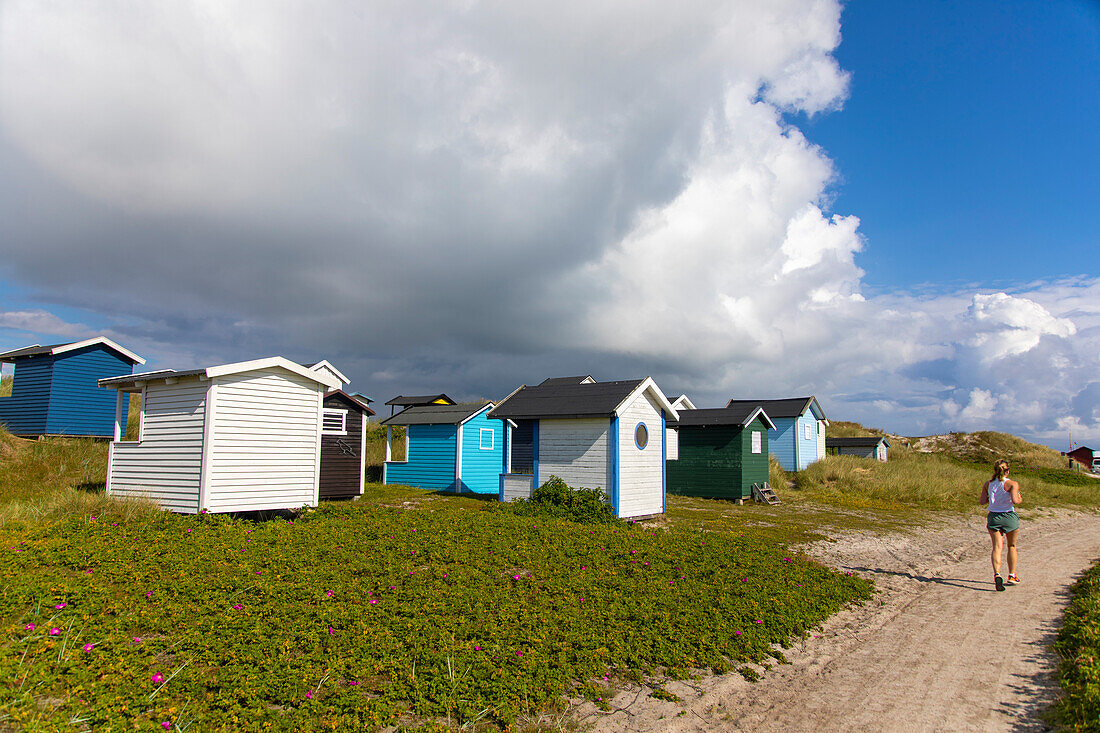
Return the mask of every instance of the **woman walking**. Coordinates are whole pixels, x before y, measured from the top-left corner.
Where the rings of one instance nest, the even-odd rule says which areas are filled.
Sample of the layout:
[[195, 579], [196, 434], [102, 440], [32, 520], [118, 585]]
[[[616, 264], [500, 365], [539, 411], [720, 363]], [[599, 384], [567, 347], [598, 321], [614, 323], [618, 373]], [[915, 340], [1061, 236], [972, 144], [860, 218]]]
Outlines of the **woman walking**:
[[992, 478], [983, 485], [979, 503], [988, 506], [987, 528], [992, 542], [991, 558], [994, 572], [994, 582], [997, 591], [1004, 591], [1006, 582], [1000, 576], [1002, 544], [1007, 540], [1008, 585], [1015, 585], [1021, 582], [1017, 574], [1017, 556], [1016, 539], [1019, 526], [1019, 519], [1013, 507], [1022, 501], [1018, 483], [1008, 479], [1009, 467], [1007, 460], [1001, 459], [994, 463]]

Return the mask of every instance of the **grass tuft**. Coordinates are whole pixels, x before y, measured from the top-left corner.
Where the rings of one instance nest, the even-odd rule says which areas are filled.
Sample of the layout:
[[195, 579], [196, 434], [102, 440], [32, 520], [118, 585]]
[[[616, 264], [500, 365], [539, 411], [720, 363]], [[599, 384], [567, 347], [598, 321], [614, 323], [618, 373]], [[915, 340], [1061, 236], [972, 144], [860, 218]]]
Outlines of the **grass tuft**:
[[11, 375], [0, 375], [0, 397], [5, 397], [10, 396], [12, 392], [13, 376]]
[[1054, 647], [1061, 658], [1059, 677], [1065, 694], [1053, 709], [1054, 720], [1064, 729], [1078, 731], [1100, 731], [1100, 565], [1095, 565], [1074, 584], [1071, 591], [1072, 599], [1063, 619], [1063, 624]]

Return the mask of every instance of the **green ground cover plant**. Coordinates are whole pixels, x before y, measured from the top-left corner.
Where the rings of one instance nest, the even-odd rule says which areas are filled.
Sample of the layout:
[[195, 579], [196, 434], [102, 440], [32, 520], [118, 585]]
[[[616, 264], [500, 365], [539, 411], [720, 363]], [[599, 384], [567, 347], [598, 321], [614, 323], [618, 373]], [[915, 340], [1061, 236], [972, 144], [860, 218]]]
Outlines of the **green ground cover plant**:
[[522, 516], [499, 504], [373, 486], [365, 501], [327, 505], [292, 520], [146, 514], [69, 515], [0, 531], [0, 680], [8, 680], [0, 715], [22, 730], [52, 730], [74, 721], [92, 729], [170, 725], [197, 730], [323, 730], [443, 721], [500, 726], [559, 705], [563, 695], [583, 696], [625, 675], [684, 674], [701, 667], [725, 671], [762, 660], [850, 602], [868, 597], [871, 585], [798, 557], [770, 537], [625, 523], [582, 524], [554, 518]]
[[1061, 658], [1059, 677], [1065, 694], [1053, 710], [1055, 722], [1067, 729], [1078, 731], [1100, 731], [1100, 565], [1096, 565], [1077, 581], [1072, 589], [1072, 599], [1064, 617], [1055, 648]]
[[512, 504], [509, 511], [522, 516], [535, 516], [554, 517], [584, 523], [608, 524], [617, 522], [614, 507], [603, 492], [597, 489], [579, 488], [570, 487], [559, 477], [551, 476], [548, 481], [535, 489], [529, 499], [519, 499]]

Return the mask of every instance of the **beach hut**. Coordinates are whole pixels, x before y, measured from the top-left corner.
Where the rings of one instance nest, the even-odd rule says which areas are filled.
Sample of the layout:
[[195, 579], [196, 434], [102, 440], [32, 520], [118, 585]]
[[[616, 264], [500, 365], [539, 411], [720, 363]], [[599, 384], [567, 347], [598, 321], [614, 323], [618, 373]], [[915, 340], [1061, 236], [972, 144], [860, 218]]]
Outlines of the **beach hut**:
[[763, 488], [769, 479], [769, 431], [775, 429], [775, 424], [760, 406], [737, 406], [724, 408], [680, 411], [676, 427], [680, 450], [678, 459], [667, 462], [668, 492], [677, 495], [740, 500], [751, 498], [753, 485]]
[[889, 443], [885, 437], [872, 436], [870, 437], [827, 438], [826, 443], [827, 453], [837, 455], [849, 455], [874, 459], [885, 462], [888, 458]]
[[[677, 460], [678, 456], [678, 436], [675, 429], [671, 426], [666, 428], [666, 460]], [[674, 409], [678, 414], [685, 410], [693, 410], [697, 408], [686, 394], [682, 394], [671, 402]]]
[[825, 413], [814, 396], [796, 398], [763, 400], [729, 400], [727, 407], [751, 408], [757, 406], [762, 407], [776, 426], [769, 434], [769, 451], [786, 471], [796, 471], [804, 469], [825, 455], [826, 428], [828, 423]]
[[98, 388], [98, 379], [131, 373], [135, 364], [145, 364], [143, 358], [105, 337], [97, 337], [81, 341], [43, 346], [35, 345], [0, 353], [0, 364], [13, 363], [13, 378], [11, 395], [0, 398], [0, 421], [12, 434], [25, 437], [56, 435], [110, 437], [113, 433], [115, 406], [114, 394]]
[[676, 419], [676, 412], [652, 378], [597, 382], [588, 377], [551, 378], [534, 387], [519, 387], [489, 414], [491, 418], [513, 421], [509, 467], [501, 476], [498, 496], [504, 501], [527, 496], [554, 475], [564, 480], [569, 486], [603, 490], [621, 518], [655, 515], [664, 512], [666, 497], [665, 471], [666, 421]]
[[[322, 370], [315, 371], [279, 356], [183, 371], [165, 370], [99, 380], [100, 386], [117, 390], [114, 435], [108, 458], [107, 494], [116, 496], [148, 498], [173, 511], [185, 513], [266, 510], [315, 506], [319, 499], [323, 399], [326, 391], [340, 388], [340, 379]], [[123, 396], [128, 393], [142, 394], [138, 441], [120, 441]]]
[[[443, 404], [433, 401], [426, 404], [414, 404], [381, 422], [386, 428], [386, 450], [382, 482], [458, 493], [497, 494], [498, 477], [505, 464], [507, 450], [505, 426], [498, 421], [489, 420], [487, 416], [496, 403], [460, 404]], [[405, 426], [404, 460], [391, 460], [394, 426]]]
[[325, 393], [323, 401], [322, 418], [319, 498], [323, 500], [353, 498], [362, 495], [365, 476], [366, 430], [368, 417], [376, 414], [365, 401], [338, 388]]

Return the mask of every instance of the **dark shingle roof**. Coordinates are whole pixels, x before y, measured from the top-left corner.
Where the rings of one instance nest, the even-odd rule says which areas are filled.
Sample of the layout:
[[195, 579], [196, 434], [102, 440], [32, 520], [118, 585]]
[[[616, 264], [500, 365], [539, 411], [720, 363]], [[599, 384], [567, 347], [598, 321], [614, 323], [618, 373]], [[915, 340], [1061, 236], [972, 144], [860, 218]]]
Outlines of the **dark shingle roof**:
[[351, 395], [342, 390], [331, 390], [324, 395], [324, 399], [335, 397], [346, 403], [352, 408], [371, 416], [376, 415], [375, 411], [366, 403], [354, 395]]
[[611, 416], [619, 405], [645, 380], [633, 379], [607, 382], [555, 384], [542, 384], [532, 387], [522, 387], [493, 410], [489, 417], [514, 419], [571, 418]]
[[445, 394], [441, 393], [434, 395], [410, 396], [404, 396], [400, 395], [386, 402], [385, 405], [405, 406], [428, 405], [433, 403], [437, 400], [443, 400], [453, 406], [455, 402]]
[[139, 381], [149, 381], [158, 379], [184, 377], [200, 375], [206, 375], [207, 369], [205, 368], [180, 371], [169, 369], [137, 374], [106, 378], [98, 380], [99, 386], [112, 386], [132, 384]]
[[[749, 405], [740, 405], [732, 407], [689, 410], [680, 411], [677, 423], [673, 427], [697, 426], [745, 425], [753, 419], [757, 412], [758, 405], [753, 404]], [[771, 421], [766, 412], [762, 412], [761, 416], [767, 424], [771, 425]]]
[[1, 353], [0, 358], [7, 359], [13, 359], [21, 357], [31, 356], [50, 353], [52, 349], [67, 344], [58, 344], [43, 346], [36, 344], [34, 345]]
[[[814, 396], [796, 398], [763, 400], [738, 400], [732, 399], [727, 403], [727, 407], [744, 406], [761, 406], [772, 419], [797, 417], [805, 413], [809, 408], [811, 403], [817, 401]], [[824, 412], [822, 408], [822, 416]]]
[[69, 351], [86, 347], [99, 346], [110, 350], [118, 354], [134, 364], [145, 363], [144, 359], [105, 337], [99, 336], [88, 339], [77, 341], [53, 344], [44, 346], [37, 344], [0, 353], [0, 362], [14, 362], [18, 359]]
[[485, 408], [487, 403], [468, 403], [453, 405], [417, 405], [409, 407], [393, 416], [381, 421], [381, 425], [454, 424], [458, 424]]
[[885, 443], [889, 448], [889, 444], [885, 437], [877, 436], [865, 437], [831, 438], [826, 436], [826, 447], [863, 447], [870, 448], [875, 447], [881, 443]]
[[577, 376], [565, 377], [547, 378], [537, 386], [552, 386], [576, 384], [585, 383], [586, 381], [593, 382], [595, 381], [591, 375], [581, 375]]

